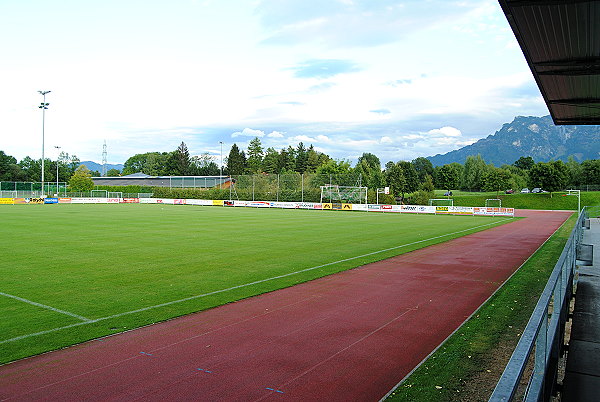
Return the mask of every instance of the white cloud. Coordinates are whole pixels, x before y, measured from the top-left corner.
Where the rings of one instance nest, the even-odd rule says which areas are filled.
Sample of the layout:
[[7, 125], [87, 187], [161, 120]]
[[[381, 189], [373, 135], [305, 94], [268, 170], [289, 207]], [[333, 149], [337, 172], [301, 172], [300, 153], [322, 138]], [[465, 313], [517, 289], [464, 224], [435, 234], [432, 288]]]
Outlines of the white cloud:
[[382, 136], [379, 142], [382, 144], [389, 144], [393, 143], [393, 139], [387, 136]]
[[257, 130], [249, 128], [245, 128], [240, 132], [235, 132], [231, 134], [232, 139], [233, 138], [241, 136], [254, 137], [264, 137], [265, 135], [264, 131], [260, 130]]
[[275, 131], [270, 132], [272, 133], [267, 134], [267, 137], [272, 138], [283, 138], [284, 136], [285, 135], [281, 132]]
[[438, 136], [443, 137], [459, 137], [462, 135], [461, 131], [453, 127], [447, 126], [437, 129], [433, 129], [428, 131], [427, 134], [438, 137]]

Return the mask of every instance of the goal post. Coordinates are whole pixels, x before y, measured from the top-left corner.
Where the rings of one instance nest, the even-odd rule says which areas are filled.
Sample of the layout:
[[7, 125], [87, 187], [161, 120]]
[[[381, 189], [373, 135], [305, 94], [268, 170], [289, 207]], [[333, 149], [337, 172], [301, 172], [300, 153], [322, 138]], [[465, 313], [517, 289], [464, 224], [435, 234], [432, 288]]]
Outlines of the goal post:
[[90, 195], [93, 198], [109, 198], [108, 195], [108, 191], [106, 190], [91, 190]]
[[109, 192], [108, 194], [108, 198], [123, 198], [123, 193], [121, 192]]
[[448, 199], [444, 198], [442, 199], [429, 199], [429, 206], [454, 206], [454, 200], [451, 198]]
[[501, 199], [486, 199], [485, 202], [485, 207], [501, 207]]
[[325, 201], [335, 202], [367, 204], [367, 187], [351, 186], [342, 186], [329, 184], [329, 185], [320, 186], [321, 192], [321, 204]]

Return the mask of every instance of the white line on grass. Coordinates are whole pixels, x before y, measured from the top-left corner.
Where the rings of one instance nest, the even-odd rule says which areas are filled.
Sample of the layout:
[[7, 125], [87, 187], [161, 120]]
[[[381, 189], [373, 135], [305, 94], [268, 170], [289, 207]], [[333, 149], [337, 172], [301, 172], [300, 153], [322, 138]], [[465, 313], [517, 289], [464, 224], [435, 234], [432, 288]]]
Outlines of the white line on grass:
[[39, 303], [17, 296], [1, 292], [0, 291], [0, 295], [17, 300], [23, 302], [39, 307], [70, 316], [81, 320], [85, 322], [92, 321], [85, 317], [66, 311], [62, 310], [46, 305]]
[[354, 260], [385, 252], [417, 244], [474, 230], [480, 228], [497, 224], [504, 221], [512, 219], [513, 218], [507, 218], [501, 220], [477, 226], [462, 230], [433, 237], [376, 251], [308, 268], [276, 276], [235, 286], [185, 298], [142, 308], [96, 319], [86, 319], [80, 316], [87, 321], [24, 335], [0, 341], [0, 344], [16, 341], [30, 337], [42, 335], [77, 326], [94, 323], [110, 319], [116, 318], [149, 310], [209, 296], [278, 279], [313, 270], [333, 265], [340, 263]]

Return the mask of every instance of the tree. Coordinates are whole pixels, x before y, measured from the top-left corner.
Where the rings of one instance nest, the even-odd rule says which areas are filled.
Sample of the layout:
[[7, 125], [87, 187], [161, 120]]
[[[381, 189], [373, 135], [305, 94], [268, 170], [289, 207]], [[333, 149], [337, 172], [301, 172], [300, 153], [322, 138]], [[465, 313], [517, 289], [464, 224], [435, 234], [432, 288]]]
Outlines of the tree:
[[419, 181], [419, 177], [417, 172], [414, 166], [411, 162], [405, 161], [400, 161], [396, 164], [402, 169], [406, 182], [403, 192], [402, 197], [404, 197], [404, 193], [412, 193], [418, 190], [420, 182]]
[[387, 185], [390, 187], [390, 192], [395, 196], [400, 196], [404, 197], [405, 190], [407, 181], [406, 180], [403, 170], [398, 163], [396, 163], [389, 161], [391, 162], [386, 163], [385, 176]]
[[514, 166], [522, 170], [528, 170], [532, 168], [535, 163], [532, 157], [529, 156], [525, 157], [521, 156], [518, 160], [513, 163], [513, 167]]
[[198, 156], [191, 157], [190, 170], [193, 175], [206, 176], [219, 176], [220, 172], [219, 166], [216, 164], [214, 156], [210, 155], [209, 153], [205, 152]]
[[568, 180], [568, 186], [576, 187], [586, 183], [583, 183], [583, 169], [581, 165], [572, 157], [574, 156], [569, 156], [566, 164], [568, 172], [569, 179]]
[[185, 176], [190, 174], [190, 169], [191, 161], [188, 148], [186, 144], [182, 141], [174, 153], [175, 165], [175, 170], [174, 174], [176, 175]]
[[124, 164], [123, 175], [127, 175], [135, 173], [142, 172], [144, 168], [146, 162], [147, 154], [135, 154], [127, 159]]
[[447, 164], [440, 167], [437, 171], [436, 183], [439, 188], [447, 190], [449, 193], [452, 189], [456, 189], [458, 187], [460, 180], [459, 171], [456, 166], [451, 164]]
[[497, 193], [496, 197], [498, 198], [500, 190], [508, 188], [509, 184], [510, 177], [510, 173], [504, 169], [492, 167], [485, 174], [483, 178], [483, 189], [486, 191], [496, 191]]
[[287, 148], [281, 149], [278, 160], [278, 174], [286, 171], [294, 171], [296, 164], [294, 156], [294, 149], [290, 146]]
[[420, 188], [411, 198], [411, 202], [417, 205], [427, 205], [429, 202], [429, 200], [435, 197], [433, 180], [431, 175], [426, 175], [423, 182], [420, 187]]
[[427, 175], [432, 176], [433, 174], [433, 166], [430, 160], [426, 158], [422, 157], [418, 157], [411, 162], [413, 164], [414, 168], [417, 173], [419, 183], [423, 183]]
[[263, 171], [267, 173], [278, 173], [279, 158], [279, 154], [274, 148], [270, 147], [266, 150], [263, 160]]
[[536, 163], [529, 171], [530, 186], [535, 187], [539, 187], [550, 192], [552, 197], [552, 192], [564, 189], [568, 180], [568, 171], [566, 165], [561, 161], [555, 161], [546, 163], [542, 162]]
[[258, 173], [262, 172], [263, 168], [263, 161], [264, 155], [262, 145], [260, 139], [256, 137], [250, 141], [248, 147], [248, 157], [247, 161], [248, 167], [251, 173]]
[[120, 171], [118, 169], [112, 168], [113, 169], [109, 169], [106, 173], [106, 176], [109, 177], [116, 177], [120, 176]]
[[308, 154], [303, 142], [300, 142], [297, 147], [295, 151], [296, 157], [296, 162], [295, 171], [300, 173], [304, 173], [307, 170], [308, 166]]
[[4, 153], [3, 151], [0, 151], [0, 181], [21, 181], [25, 175], [21, 168], [17, 163], [17, 160], [13, 157]]
[[488, 169], [487, 165], [479, 153], [477, 156], [467, 156], [464, 166], [463, 174], [461, 182], [461, 189], [472, 191], [473, 190], [479, 190], [483, 188], [483, 178]]
[[581, 163], [583, 176], [582, 180], [582, 184], [591, 184], [595, 185], [600, 184], [600, 160], [587, 160]]
[[244, 152], [239, 150], [238, 146], [234, 143], [231, 148], [227, 160], [227, 169], [230, 175], [241, 175], [246, 172], [247, 164], [246, 157]]
[[94, 187], [94, 183], [90, 172], [88, 168], [81, 164], [75, 171], [69, 180], [69, 187], [74, 191], [91, 191]]

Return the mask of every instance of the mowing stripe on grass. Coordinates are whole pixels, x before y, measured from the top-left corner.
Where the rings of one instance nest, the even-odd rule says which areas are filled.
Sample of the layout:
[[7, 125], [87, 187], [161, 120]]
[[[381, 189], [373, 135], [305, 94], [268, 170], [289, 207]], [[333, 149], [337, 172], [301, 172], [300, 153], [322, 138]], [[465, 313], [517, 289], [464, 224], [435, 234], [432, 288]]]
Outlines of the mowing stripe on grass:
[[291, 276], [297, 274], [329, 266], [362, 258], [385, 252], [394, 250], [458, 234], [493, 225], [510, 220], [513, 218], [507, 218], [466, 229], [412, 242], [344, 259], [300, 270], [260, 280], [234, 286], [202, 294], [192, 296], [159, 304], [95, 319], [88, 319], [78, 316], [80, 319], [84, 319], [87, 321], [20, 336], [0, 341], [0, 345], [6, 343], [46, 334], [82, 325], [94, 323], [154, 309], [192, 300], [209, 296], [266, 282]]
[[93, 321], [85, 317], [66, 311], [62, 310], [49, 306], [39, 303], [17, 296], [1, 292], [0, 291], [0, 295], [39, 307], [70, 316], [81, 320], [85, 322]]

